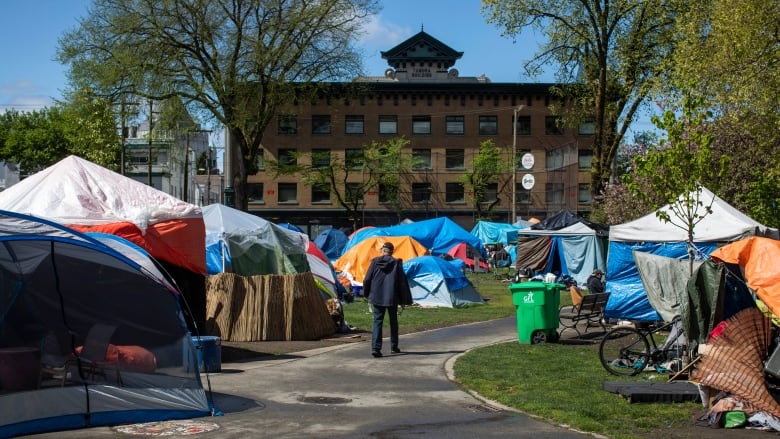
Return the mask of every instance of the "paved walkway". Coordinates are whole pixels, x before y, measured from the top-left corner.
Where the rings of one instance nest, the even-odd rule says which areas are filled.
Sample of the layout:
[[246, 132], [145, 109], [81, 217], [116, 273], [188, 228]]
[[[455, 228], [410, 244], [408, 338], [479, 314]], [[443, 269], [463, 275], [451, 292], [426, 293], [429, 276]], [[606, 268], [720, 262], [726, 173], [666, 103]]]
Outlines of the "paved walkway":
[[[389, 354], [389, 345], [383, 358], [371, 358], [369, 345], [365, 343], [348, 344], [243, 363], [222, 363], [222, 372], [208, 375], [216, 406], [224, 412], [223, 416], [200, 419], [219, 424], [220, 429], [194, 436], [200, 438], [230, 438], [240, 439], [270, 437], [299, 438], [323, 437], [334, 438], [493, 438], [554, 438], [559, 439], [593, 437], [544, 422], [477, 398], [459, 389], [458, 385], [450, 380], [451, 366], [458, 355], [470, 349], [502, 341], [517, 340], [515, 317], [452, 327], [401, 336], [402, 354]], [[86, 429], [30, 436], [38, 438], [107, 438], [128, 437], [107, 427]]]

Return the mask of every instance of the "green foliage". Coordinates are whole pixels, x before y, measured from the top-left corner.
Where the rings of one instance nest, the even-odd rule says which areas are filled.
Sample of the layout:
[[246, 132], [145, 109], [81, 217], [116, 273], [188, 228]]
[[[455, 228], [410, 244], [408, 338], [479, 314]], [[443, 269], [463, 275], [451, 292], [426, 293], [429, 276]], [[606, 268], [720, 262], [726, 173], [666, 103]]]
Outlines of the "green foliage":
[[[506, 154], [489, 138], [481, 142], [479, 150], [473, 160], [473, 168], [458, 177], [458, 181], [463, 184], [466, 189], [472, 192], [472, 200], [477, 218], [490, 218], [492, 209], [500, 202], [501, 198], [499, 194], [504, 193], [504, 189], [511, 183], [511, 179], [506, 178], [513, 170], [511, 159], [506, 161]], [[499, 184], [495, 200], [486, 200], [487, 189], [490, 183]], [[483, 204], [485, 207], [483, 212]]]
[[637, 115], [637, 111], [668, 71], [665, 66], [674, 46], [676, 17], [686, 9], [686, 1], [668, 0], [650, 2], [639, 0], [587, 0], [583, 1], [535, 0], [483, 0], [483, 13], [489, 22], [503, 29], [504, 35], [515, 37], [528, 27], [546, 36], [545, 42], [532, 59], [524, 63], [526, 71], [532, 76], [552, 65], [556, 66], [560, 82], [567, 85], [554, 89], [568, 105], [554, 110], [561, 114], [567, 126], [576, 127], [581, 121], [592, 120], [595, 124], [592, 151], [591, 190], [596, 200], [602, 195], [602, 189], [609, 182], [613, 162], [627, 130]]
[[200, 113], [215, 120], [227, 128], [241, 158], [234, 181], [227, 183], [234, 188], [237, 208], [247, 209], [246, 177], [256, 171], [257, 156], [264, 132], [278, 109], [292, 102], [315, 96], [321, 90], [307, 84], [351, 78], [360, 72], [361, 61], [352, 44], [361, 34], [365, 21], [377, 8], [377, 0], [339, 0], [270, 2], [262, 0], [235, 1], [231, 0], [95, 0], [77, 28], [64, 34], [60, 39], [57, 59], [68, 65], [71, 85], [76, 88], [90, 87], [111, 100], [119, 102], [129, 95], [158, 100], [179, 97], [193, 114]]
[[117, 132], [112, 109], [108, 102], [84, 92], [71, 94], [70, 101], [37, 111], [26, 113], [14, 111], [6, 112], [0, 116], [0, 159], [19, 164], [21, 175], [25, 176], [52, 165], [70, 155], [75, 155], [110, 169], [118, 170], [121, 142]]

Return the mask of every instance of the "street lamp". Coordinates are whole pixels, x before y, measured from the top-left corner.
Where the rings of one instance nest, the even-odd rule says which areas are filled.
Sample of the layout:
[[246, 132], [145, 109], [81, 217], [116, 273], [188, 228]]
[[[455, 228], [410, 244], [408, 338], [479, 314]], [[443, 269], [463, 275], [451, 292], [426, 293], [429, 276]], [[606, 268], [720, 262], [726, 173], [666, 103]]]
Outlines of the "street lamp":
[[518, 113], [524, 108], [523, 104], [513, 109], [513, 131], [512, 154], [511, 168], [512, 172], [512, 204], [511, 208], [512, 216], [511, 220], [513, 225], [517, 220], [517, 129]]

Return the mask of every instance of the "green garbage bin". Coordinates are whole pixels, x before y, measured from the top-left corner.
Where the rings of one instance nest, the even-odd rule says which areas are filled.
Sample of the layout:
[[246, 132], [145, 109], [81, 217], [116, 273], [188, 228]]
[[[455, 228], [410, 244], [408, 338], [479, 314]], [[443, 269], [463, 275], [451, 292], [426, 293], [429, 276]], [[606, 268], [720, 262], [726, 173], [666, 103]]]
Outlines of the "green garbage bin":
[[561, 284], [537, 281], [529, 281], [511, 284], [509, 288], [513, 296], [513, 303], [516, 309], [518, 340], [521, 344], [532, 344], [557, 341], [558, 337], [560, 293], [566, 286]]

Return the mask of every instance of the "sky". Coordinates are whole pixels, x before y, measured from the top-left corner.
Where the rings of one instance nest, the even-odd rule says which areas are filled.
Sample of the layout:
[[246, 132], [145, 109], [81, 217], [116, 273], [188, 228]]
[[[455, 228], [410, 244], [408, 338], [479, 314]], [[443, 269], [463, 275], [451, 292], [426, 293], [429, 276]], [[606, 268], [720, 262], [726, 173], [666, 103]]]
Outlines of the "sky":
[[[422, 30], [464, 55], [455, 65], [461, 77], [485, 75], [494, 82], [555, 82], [552, 73], [536, 78], [525, 77], [522, 73], [522, 63], [532, 57], [538, 47], [535, 35], [529, 31], [515, 40], [501, 36], [500, 30], [487, 22], [480, 11], [481, 0], [382, 0], [383, 9], [367, 26], [359, 44], [365, 55], [365, 70], [369, 76], [381, 76], [388, 66], [379, 52], [388, 50]], [[79, 18], [85, 16], [91, 0], [0, 0], [0, 59], [5, 60], [0, 68], [0, 111], [11, 108], [23, 111], [38, 110], [61, 98], [66, 85], [66, 68], [54, 60], [60, 36], [66, 31], [77, 28]]]

